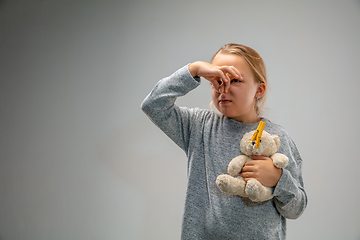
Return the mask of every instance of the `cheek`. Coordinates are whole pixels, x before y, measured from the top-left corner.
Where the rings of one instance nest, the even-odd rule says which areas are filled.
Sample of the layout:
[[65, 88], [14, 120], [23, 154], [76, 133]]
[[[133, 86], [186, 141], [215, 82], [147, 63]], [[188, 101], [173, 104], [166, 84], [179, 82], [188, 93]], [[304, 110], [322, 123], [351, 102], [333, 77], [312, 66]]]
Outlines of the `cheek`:
[[234, 94], [239, 100], [240, 101], [244, 103], [246, 103], [253, 102], [255, 93], [253, 95], [252, 91], [239, 91], [235, 94]]
[[220, 111], [219, 109], [219, 105], [218, 100], [219, 95], [213, 88], [211, 91], [212, 102], [213, 104], [216, 108], [216, 109]]
[[211, 96], [213, 101], [216, 102], [214, 101], [218, 98], [218, 94], [212, 86], [211, 88]]

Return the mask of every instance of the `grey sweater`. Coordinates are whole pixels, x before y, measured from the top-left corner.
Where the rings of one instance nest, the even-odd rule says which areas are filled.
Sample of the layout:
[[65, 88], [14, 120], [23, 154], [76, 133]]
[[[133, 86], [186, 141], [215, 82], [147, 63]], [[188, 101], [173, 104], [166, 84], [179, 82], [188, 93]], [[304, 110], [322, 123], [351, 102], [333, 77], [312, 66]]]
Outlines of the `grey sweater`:
[[210, 110], [192, 109], [177, 106], [175, 102], [176, 98], [184, 95], [195, 88], [200, 84], [200, 78], [192, 77], [186, 65], [170, 76], [159, 81], [151, 92], [142, 103], [142, 109], [156, 125], [174, 141], [178, 146], [184, 150], [188, 158], [188, 181], [183, 219], [181, 240], [199, 240], [254, 239], [258, 240], [265, 239], [285, 239], [286, 233], [286, 218], [295, 219], [301, 215], [307, 204], [307, 197], [303, 187], [301, 164], [302, 160], [294, 143], [283, 128], [265, 119], [265, 130], [271, 134], [279, 135], [281, 142], [279, 152], [289, 157], [289, 164], [283, 171], [282, 175], [277, 185], [273, 190], [273, 199], [264, 202], [256, 203], [246, 198], [224, 194], [218, 188], [215, 182], [217, 175], [227, 173], [227, 165], [233, 158], [241, 154], [239, 147], [240, 140], [245, 133], [256, 129], [258, 123], [246, 124], [232, 120], [224, 116], [220, 116]]

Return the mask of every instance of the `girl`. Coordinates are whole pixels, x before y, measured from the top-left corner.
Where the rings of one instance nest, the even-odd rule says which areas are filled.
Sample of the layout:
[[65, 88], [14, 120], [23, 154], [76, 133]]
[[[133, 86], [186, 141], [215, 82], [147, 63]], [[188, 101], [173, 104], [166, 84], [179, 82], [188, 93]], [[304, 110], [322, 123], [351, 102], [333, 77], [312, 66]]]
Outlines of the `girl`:
[[[188, 182], [182, 228], [181, 240], [207, 239], [285, 239], [286, 231], [286, 219], [297, 219], [307, 206], [307, 197], [304, 190], [301, 170], [302, 160], [294, 143], [283, 128], [260, 116], [261, 109], [265, 101], [267, 90], [267, 82], [264, 62], [259, 54], [251, 48], [243, 45], [235, 44], [227, 44], [216, 52], [210, 63], [198, 61], [184, 66], [170, 76], [159, 81], [152, 91], [142, 103], [142, 109], [157, 126], [163, 131], [180, 147], [184, 150], [188, 158]], [[240, 155], [239, 142], [245, 133], [256, 129], [260, 120], [266, 122], [265, 129], [268, 133], [278, 135], [282, 141], [279, 151], [289, 157], [289, 165], [283, 169], [279, 169], [274, 166], [270, 158], [258, 156], [245, 164], [240, 174], [246, 182], [251, 178], [255, 178], [264, 185], [272, 188], [274, 197], [268, 201], [257, 203], [246, 198], [224, 194], [217, 187], [215, 181], [217, 176], [227, 172], [227, 166], [231, 159]], [[216, 114], [211, 110], [191, 109], [177, 106], [175, 102], [176, 98], [184, 95], [200, 85], [200, 76], [211, 82], [211, 94], [214, 105], [222, 115]]]

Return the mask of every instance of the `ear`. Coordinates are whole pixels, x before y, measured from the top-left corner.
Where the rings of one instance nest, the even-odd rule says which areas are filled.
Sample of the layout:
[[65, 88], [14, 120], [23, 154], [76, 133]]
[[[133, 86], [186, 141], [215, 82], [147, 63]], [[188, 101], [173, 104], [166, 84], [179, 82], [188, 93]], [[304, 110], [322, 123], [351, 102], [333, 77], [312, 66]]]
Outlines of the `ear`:
[[277, 150], [279, 149], [280, 145], [280, 138], [276, 135], [271, 136], [273, 137], [273, 139], [275, 142]]
[[263, 97], [266, 91], [266, 87], [265, 83], [259, 83], [258, 88], [256, 94], [257, 97], [259, 98]]

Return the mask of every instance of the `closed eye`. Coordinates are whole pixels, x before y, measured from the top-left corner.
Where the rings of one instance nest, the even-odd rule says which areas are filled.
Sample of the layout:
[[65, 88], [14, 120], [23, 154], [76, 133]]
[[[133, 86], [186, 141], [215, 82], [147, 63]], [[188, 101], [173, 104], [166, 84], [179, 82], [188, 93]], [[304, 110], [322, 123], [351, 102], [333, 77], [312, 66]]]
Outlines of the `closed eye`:
[[232, 78], [231, 83], [238, 83], [243, 82], [241, 80], [237, 79], [233, 79]]

